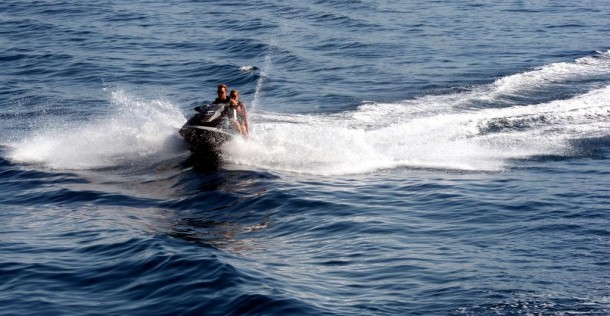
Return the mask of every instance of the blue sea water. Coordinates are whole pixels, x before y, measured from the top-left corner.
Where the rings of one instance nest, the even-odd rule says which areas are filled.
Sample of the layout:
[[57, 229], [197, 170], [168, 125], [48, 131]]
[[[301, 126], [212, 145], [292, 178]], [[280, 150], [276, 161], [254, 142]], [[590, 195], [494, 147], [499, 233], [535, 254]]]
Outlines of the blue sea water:
[[[27, 1], [3, 0], [0, 9], [0, 315], [610, 315], [610, 40], [610, 8], [605, 1], [277, 1]], [[177, 132], [198, 102], [212, 99], [219, 82], [239, 90], [251, 113], [251, 140], [234, 140], [223, 147], [224, 164], [212, 170], [193, 160]]]

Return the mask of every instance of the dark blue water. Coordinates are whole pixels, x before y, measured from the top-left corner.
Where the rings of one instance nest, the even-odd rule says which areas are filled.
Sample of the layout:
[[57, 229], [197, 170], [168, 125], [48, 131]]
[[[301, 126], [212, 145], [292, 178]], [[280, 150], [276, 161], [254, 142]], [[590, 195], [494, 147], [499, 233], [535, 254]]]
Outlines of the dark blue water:
[[[610, 12], [605, 1], [526, 2], [522, 1], [332, 1], [6, 1], [0, 5], [0, 314], [97, 315], [610, 315], [610, 41]], [[176, 131], [193, 112], [193, 104], [212, 99], [219, 82], [239, 91], [251, 112], [251, 139], [230, 141], [223, 149], [224, 164], [213, 169], [192, 158]]]

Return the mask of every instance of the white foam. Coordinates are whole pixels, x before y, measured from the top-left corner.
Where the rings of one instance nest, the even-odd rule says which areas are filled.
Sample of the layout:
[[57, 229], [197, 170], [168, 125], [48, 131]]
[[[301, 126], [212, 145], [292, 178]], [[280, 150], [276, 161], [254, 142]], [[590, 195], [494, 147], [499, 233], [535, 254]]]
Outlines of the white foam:
[[[462, 111], [448, 107], [446, 113], [437, 110], [441, 108], [437, 103], [439, 96], [392, 104], [367, 104], [354, 113], [345, 113], [341, 115], [282, 115], [261, 113], [252, 131], [250, 141], [241, 140], [228, 144], [226, 148], [226, 159], [234, 163], [275, 170], [326, 175], [365, 173], [377, 170], [402, 167], [458, 169], [463, 170], [500, 171], [511, 165], [509, 160], [540, 155], [568, 155], [570, 151], [570, 140], [587, 137], [610, 135], [610, 85], [567, 100], [558, 100], [542, 104]], [[457, 98], [454, 94], [447, 99]], [[429, 106], [432, 110], [423, 110]]]
[[63, 169], [86, 169], [118, 166], [156, 157], [176, 154], [179, 139], [175, 133], [185, 119], [179, 109], [167, 101], [139, 99], [118, 89], [111, 94], [111, 107], [106, 115], [101, 116], [90, 122], [67, 123], [60, 121], [53, 122], [24, 136], [22, 140], [10, 144], [9, 159], [22, 163], [40, 164], [50, 168]]
[[245, 66], [240, 66], [239, 69], [240, 72], [251, 72], [257, 69], [255, 68], [257, 67], [255, 67], [251, 65], [243, 65]]
[[[558, 129], [558, 128], [565, 129], [575, 126], [583, 126], [588, 124], [603, 123], [610, 117], [610, 86], [594, 90], [567, 100], [558, 100], [547, 103], [529, 106], [518, 106], [501, 109], [494, 109], [482, 110], [478, 113], [479, 119], [476, 124], [480, 130], [494, 130], [498, 131], [503, 129], [512, 130], [516, 128], [526, 128], [543, 130]], [[589, 129], [584, 129], [580, 136], [599, 136], [597, 135], [591, 135]], [[579, 135], [569, 135], [576, 138]]]
[[519, 94], [525, 91], [533, 91], [549, 85], [559, 84], [567, 82], [571, 80], [582, 80], [596, 77], [602, 75], [607, 76], [610, 71], [610, 50], [603, 52], [598, 52], [598, 55], [592, 57], [590, 56], [577, 59], [575, 62], [563, 62], [546, 65], [533, 70], [501, 78], [495, 81], [494, 85], [495, 91], [492, 93], [501, 94]]
[[[431, 95], [393, 103], [366, 102], [353, 111], [318, 115], [271, 113], [258, 110], [251, 114], [251, 140], [237, 139], [224, 147], [225, 159], [230, 163], [263, 169], [325, 175], [365, 173], [394, 168], [434, 168], [491, 171], [500, 171], [511, 166], [512, 159], [544, 155], [570, 155], [572, 139], [610, 136], [610, 86], [599, 88], [601, 83], [610, 80], [610, 51], [578, 60], [573, 63], [559, 63], [545, 66], [533, 71], [506, 77], [491, 84], [477, 87], [469, 91], [440, 95]], [[42, 164], [52, 168], [73, 169], [111, 167], [178, 153], [181, 141], [176, 132], [186, 119], [177, 107], [164, 100], [143, 100], [119, 90], [112, 93], [111, 106], [106, 116], [65, 127], [59, 122], [32, 132], [10, 146], [9, 159], [20, 162]], [[539, 104], [509, 104], [509, 98], [503, 99], [497, 95], [508, 92], [518, 94], [557, 83], [590, 78], [598, 79], [596, 85], [583, 84], [578, 91], [589, 91], [565, 100], [556, 100]], [[472, 106], [482, 102], [493, 107]]]

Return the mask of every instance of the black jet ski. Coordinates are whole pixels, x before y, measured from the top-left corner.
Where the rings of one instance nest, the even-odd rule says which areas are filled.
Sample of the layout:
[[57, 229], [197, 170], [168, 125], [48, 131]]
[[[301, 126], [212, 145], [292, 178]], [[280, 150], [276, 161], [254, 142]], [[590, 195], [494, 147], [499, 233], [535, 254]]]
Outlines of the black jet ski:
[[196, 114], [187, 121], [178, 132], [188, 144], [190, 149], [193, 153], [198, 155], [207, 156], [211, 159], [220, 159], [220, 147], [226, 142], [234, 138], [239, 134], [233, 127], [228, 118], [229, 104], [207, 104], [195, 107]]

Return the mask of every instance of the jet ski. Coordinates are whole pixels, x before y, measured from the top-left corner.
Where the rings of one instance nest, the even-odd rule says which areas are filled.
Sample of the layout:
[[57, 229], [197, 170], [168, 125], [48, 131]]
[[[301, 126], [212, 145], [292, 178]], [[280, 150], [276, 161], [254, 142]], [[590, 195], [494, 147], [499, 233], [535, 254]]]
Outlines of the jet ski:
[[211, 159], [220, 159], [220, 149], [223, 144], [228, 141], [239, 135], [230, 122], [226, 114], [229, 108], [229, 104], [205, 104], [194, 108], [198, 113], [189, 119], [180, 129], [179, 133], [188, 145], [190, 150], [195, 154], [207, 157]]

